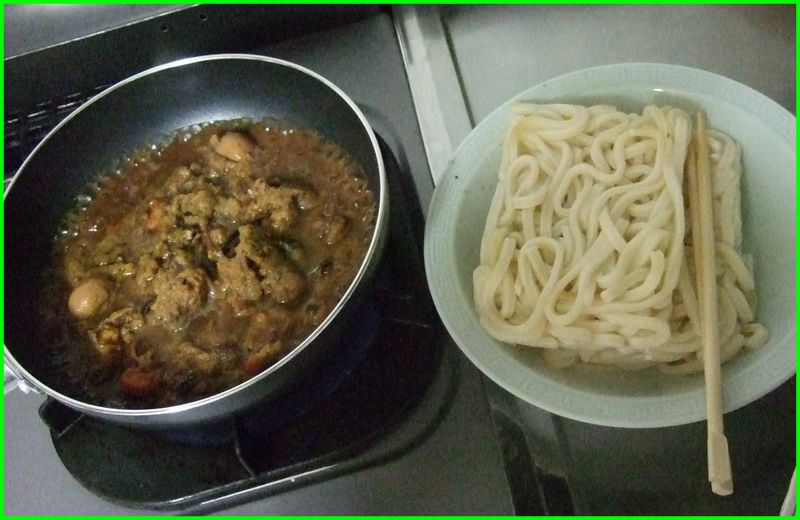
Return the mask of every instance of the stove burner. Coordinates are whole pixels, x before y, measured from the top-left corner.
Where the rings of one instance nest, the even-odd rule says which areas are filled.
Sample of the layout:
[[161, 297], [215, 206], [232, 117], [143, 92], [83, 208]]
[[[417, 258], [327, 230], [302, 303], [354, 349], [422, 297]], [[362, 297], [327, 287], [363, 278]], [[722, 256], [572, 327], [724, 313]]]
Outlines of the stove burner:
[[183, 429], [172, 429], [157, 432], [168, 440], [189, 445], [200, 446], [221, 446], [232, 442], [235, 438], [235, 425], [233, 420], [223, 420], [223, 421], [211, 423]]
[[351, 319], [347, 330], [353, 331], [351, 336], [342, 340], [331, 360], [319, 368], [292, 391], [278, 400], [266, 403], [251, 410], [240, 419], [244, 430], [248, 435], [264, 436], [293, 420], [304, 415], [316, 407], [342, 385], [356, 367], [364, 358], [368, 350], [374, 343], [382, 320], [381, 316], [369, 301], [361, 304], [360, 308]]
[[339, 388], [365, 356], [367, 351], [374, 342], [381, 323], [381, 316], [368, 299], [351, 318], [346, 329], [354, 333], [341, 341], [331, 359], [324, 363], [286, 394], [255, 406], [236, 418], [190, 428], [164, 430], [159, 432], [168, 440], [199, 446], [222, 445], [235, 441], [238, 427], [249, 436], [266, 436], [287, 423], [304, 415], [312, 410]]

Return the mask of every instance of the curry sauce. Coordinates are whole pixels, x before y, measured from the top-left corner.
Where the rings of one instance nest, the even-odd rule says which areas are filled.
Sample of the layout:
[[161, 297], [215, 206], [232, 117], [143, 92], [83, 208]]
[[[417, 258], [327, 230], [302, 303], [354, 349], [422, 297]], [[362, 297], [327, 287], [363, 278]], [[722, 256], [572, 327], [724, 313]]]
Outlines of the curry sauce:
[[267, 120], [258, 123], [228, 122], [209, 124], [195, 132], [181, 132], [169, 144], [138, 151], [114, 174], [101, 179], [84, 202], [70, 216], [55, 246], [45, 313], [56, 356], [74, 381], [82, 385], [96, 404], [136, 407], [165, 406], [193, 400], [227, 389], [264, 370], [297, 345], [325, 319], [353, 281], [368, 248], [375, 225], [375, 201], [360, 168], [339, 146], [310, 131]]

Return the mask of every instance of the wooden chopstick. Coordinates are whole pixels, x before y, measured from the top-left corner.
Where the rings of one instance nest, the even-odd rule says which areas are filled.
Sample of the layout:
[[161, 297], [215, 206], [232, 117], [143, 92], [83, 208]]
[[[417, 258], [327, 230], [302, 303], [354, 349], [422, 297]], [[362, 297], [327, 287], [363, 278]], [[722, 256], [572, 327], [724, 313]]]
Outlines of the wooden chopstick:
[[[695, 279], [697, 290], [696, 292], [698, 300], [698, 313], [702, 312], [701, 294], [702, 280], [702, 262], [701, 249], [698, 245], [701, 239], [699, 235], [700, 222], [696, 159], [695, 142], [693, 138], [688, 149], [686, 171], [688, 182], [688, 192], [693, 244], [693, 253], [695, 269]], [[702, 317], [700, 316], [700, 322], [699, 326], [702, 339]]]
[[687, 156], [687, 171], [695, 266], [697, 282], [700, 320], [704, 357], [704, 371], [706, 395], [708, 437], [707, 442], [708, 464], [708, 476], [713, 492], [719, 495], [729, 495], [734, 492], [727, 439], [724, 434], [720, 356], [718, 332], [717, 291], [715, 265], [715, 245], [713, 211], [713, 197], [709, 147], [705, 116], [701, 111], [697, 116], [694, 141]]

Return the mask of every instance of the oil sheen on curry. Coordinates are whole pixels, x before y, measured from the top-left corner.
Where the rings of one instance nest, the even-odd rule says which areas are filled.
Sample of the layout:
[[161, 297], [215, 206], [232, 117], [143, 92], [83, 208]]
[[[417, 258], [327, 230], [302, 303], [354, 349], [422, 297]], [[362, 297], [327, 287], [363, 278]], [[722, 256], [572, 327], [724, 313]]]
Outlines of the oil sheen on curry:
[[352, 282], [364, 258], [375, 224], [375, 202], [359, 166], [338, 146], [309, 131], [266, 120], [259, 123], [227, 122], [210, 124], [193, 133], [182, 133], [167, 145], [133, 155], [120, 170], [98, 182], [85, 202], [69, 217], [55, 248], [47, 310], [50, 338], [56, 338], [54, 354], [71, 379], [87, 390], [90, 400], [102, 405], [134, 407], [167, 406], [207, 396], [231, 387], [263, 371], [297, 345], [325, 319]]

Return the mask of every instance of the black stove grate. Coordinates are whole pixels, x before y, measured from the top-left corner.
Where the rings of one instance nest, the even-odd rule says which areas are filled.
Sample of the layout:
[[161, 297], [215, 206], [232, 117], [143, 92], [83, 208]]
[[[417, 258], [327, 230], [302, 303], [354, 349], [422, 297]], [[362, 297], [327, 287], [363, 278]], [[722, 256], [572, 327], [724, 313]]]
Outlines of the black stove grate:
[[68, 115], [92, 97], [107, 89], [111, 85], [100, 85], [88, 91], [77, 92], [50, 100], [38, 103], [26, 110], [15, 110], [5, 114], [4, 123], [4, 161], [5, 177], [10, 177], [17, 171], [25, 159], [50, 131]]

